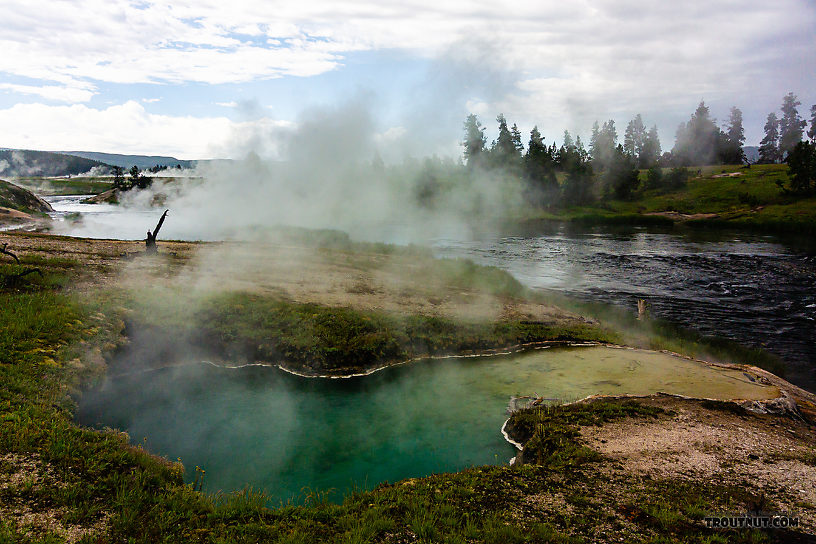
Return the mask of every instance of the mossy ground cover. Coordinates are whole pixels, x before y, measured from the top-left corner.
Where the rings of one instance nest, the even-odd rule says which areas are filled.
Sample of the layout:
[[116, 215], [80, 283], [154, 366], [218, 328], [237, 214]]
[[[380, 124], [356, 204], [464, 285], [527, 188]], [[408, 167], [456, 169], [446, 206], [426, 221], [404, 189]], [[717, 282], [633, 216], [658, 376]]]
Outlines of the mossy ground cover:
[[344, 308], [333, 308], [244, 293], [227, 293], [207, 299], [193, 317], [192, 325], [198, 341], [227, 349], [225, 355], [279, 363], [290, 368], [319, 374], [362, 370], [419, 357], [476, 352], [510, 347], [525, 343], [551, 341], [609, 341], [615, 338], [614, 333], [589, 325], [560, 326], [538, 322], [512, 321], [486, 322], [462, 322], [440, 317], [417, 315], [404, 316], [381, 312], [365, 312]]

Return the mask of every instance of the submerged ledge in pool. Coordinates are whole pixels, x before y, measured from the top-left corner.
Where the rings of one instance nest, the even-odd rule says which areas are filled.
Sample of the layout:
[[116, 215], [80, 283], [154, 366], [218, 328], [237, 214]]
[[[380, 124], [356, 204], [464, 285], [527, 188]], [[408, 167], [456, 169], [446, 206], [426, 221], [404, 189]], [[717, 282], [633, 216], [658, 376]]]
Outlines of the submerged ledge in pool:
[[659, 352], [597, 346], [580, 348], [547, 349], [505, 356], [421, 361], [388, 368], [369, 376], [346, 380], [308, 379], [288, 374], [274, 367], [255, 366], [233, 369], [197, 364], [177, 365], [149, 372], [109, 376], [96, 388], [85, 392], [79, 401], [78, 419], [83, 424], [121, 429], [154, 453], [207, 469], [206, 489], [213, 492], [239, 490], [247, 485], [267, 491], [272, 498], [284, 501], [300, 496], [302, 488], [347, 490], [436, 473], [458, 471], [471, 466], [506, 463], [515, 451], [499, 433], [510, 397], [528, 394], [570, 401], [592, 394], [649, 394], [657, 391], [710, 398], [769, 399], [779, 395], [778, 388], [764, 384], [760, 377], [732, 368], [723, 368]]

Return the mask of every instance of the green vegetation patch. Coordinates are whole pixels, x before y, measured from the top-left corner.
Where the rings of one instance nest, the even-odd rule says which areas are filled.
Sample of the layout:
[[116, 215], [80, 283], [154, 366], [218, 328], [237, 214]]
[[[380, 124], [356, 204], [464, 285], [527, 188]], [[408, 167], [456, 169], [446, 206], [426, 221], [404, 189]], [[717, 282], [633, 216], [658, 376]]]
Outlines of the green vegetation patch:
[[[538, 210], [529, 214], [525, 220], [567, 221], [582, 224], [639, 225], [645, 226], [670, 227], [678, 224], [694, 228], [742, 228], [767, 232], [816, 233], [816, 197], [791, 193], [779, 189], [789, 184], [789, 167], [785, 164], [763, 164], [747, 166], [730, 165], [687, 168], [689, 181], [674, 188], [652, 188], [648, 182], [648, 172], [640, 171], [641, 187], [628, 199], [608, 199], [593, 205], [570, 206], [545, 212]], [[686, 220], [673, 214], [691, 215], [711, 213], [715, 217], [697, 217]], [[664, 178], [672, 173], [670, 168], [657, 169]], [[597, 186], [601, 180], [594, 180]]]
[[405, 316], [391, 313], [338, 308], [293, 302], [282, 298], [246, 293], [226, 293], [207, 298], [192, 317], [190, 334], [195, 334], [198, 342], [220, 350], [226, 356], [281, 363], [296, 370], [318, 373], [365, 369], [422, 356], [455, 354], [502, 348], [524, 343], [550, 341], [612, 341], [612, 333], [587, 324], [565, 326], [525, 321], [479, 322], [462, 322], [440, 317], [417, 315]]
[[578, 443], [579, 426], [600, 425], [606, 422], [627, 417], [654, 417], [665, 412], [661, 409], [641, 404], [635, 401], [626, 401], [621, 403], [611, 402], [599, 402], [558, 405], [545, 404], [531, 407], [514, 412], [509, 419], [506, 430], [514, 439], [525, 446], [520, 456], [523, 462], [560, 468], [579, 465], [586, 462], [599, 460], [600, 456], [594, 451]]
[[14, 181], [20, 185], [31, 191], [45, 195], [73, 195], [96, 194], [104, 192], [113, 188], [113, 184], [110, 177], [83, 177], [79, 178], [65, 178], [31, 177], [18, 178]]
[[0, 207], [10, 208], [27, 213], [46, 212], [49, 208], [45, 204], [34, 195], [27, 190], [2, 180], [0, 180]]

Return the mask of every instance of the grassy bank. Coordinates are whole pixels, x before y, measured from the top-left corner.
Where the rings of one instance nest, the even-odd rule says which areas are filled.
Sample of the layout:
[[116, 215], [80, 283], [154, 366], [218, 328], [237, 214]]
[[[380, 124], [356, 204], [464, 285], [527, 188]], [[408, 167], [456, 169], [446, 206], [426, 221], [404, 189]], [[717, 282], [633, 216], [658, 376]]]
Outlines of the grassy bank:
[[[358, 310], [344, 307], [329, 307], [308, 303], [299, 303], [280, 297], [241, 292], [222, 293], [180, 302], [178, 294], [154, 293], [148, 303], [143, 291], [132, 295], [131, 302], [138, 310], [128, 317], [131, 329], [151, 333], [154, 342], [162, 343], [162, 338], [172, 339], [171, 343], [195, 346], [211, 356], [216, 355], [233, 362], [261, 361], [278, 364], [297, 372], [312, 375], [340, 375], [358, 373], [420, 357], [478, 353], [515, 348], [523, 344], [549, 342], [615, 342], [619, 337], [611, 330], [584, 323], [562, 325], [513, 319], [497, 321], [469, 321], [416, 314], [405, 315], [387, 312]], [[160, 318], [150, 320], [148, 315], [155, 314], [154, 302], [161, 299], [167, 304], [167, 313], [159, 312]], [[192, 313], [177, 311], [182, 307], [193, 308]]]
[[113, 188], [112, 178], [108, 177], [84, 177], [65, 178], [39, 177], [21, 177], [14, 180], [15, 183], [35, 193], [43, 195], [68, 195], [91, 194], [98, 194]]
[[[805, 198], [784, 193], [777, 184], [788, 185], [788, 166], [783, 164], [744, 166], [714, 166], [699, 168], [689, 168], [690, 176], [687, 186], [672, 190], [644, 189], [637, 191], [631, 200], [610, 200], [591, 206], [569, 207], [559, 211], [538, 212], [525, 217], [524, 221], [565, 221], [586, 224], [636, 225], [669, 227], [679, 225], [690, 227], [742, 228], [771, 232], [816, 233], [816, 197]], [[640, 173], [641, 182], [645, 182], [646, 171]]]

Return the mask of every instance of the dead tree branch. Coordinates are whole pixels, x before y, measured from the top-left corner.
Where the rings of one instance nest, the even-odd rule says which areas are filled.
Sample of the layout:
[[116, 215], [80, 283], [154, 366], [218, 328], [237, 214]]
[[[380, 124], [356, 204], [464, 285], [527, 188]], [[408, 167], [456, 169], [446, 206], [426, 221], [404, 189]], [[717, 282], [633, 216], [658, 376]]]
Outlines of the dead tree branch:
[[7, 249], [8, 244], [6, 242], [0, 250], [0, 253], [5, 254], [10, 256], [14, 259], [17, 264], [21, 264], [19, 259], [15, 254], [8, 250]]
[[146, 244], [146, 252], [150, 253], [154, 253], [157, 251], [156, 240], [158, 234], [169, 211], [170, 210], [165, 210], [160, 219], [156, 227], [152, 233], [148, 229], [147, 233]]

